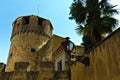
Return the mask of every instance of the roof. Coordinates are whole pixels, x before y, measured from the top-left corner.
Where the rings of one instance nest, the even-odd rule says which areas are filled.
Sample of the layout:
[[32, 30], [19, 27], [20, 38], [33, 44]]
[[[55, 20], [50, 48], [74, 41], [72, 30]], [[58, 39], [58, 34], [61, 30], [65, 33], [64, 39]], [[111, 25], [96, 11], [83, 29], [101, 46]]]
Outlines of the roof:
[[83, 51], [83, 47], [78, 45], [75, 45], [75, 46], [72, 52], [70, 53], [73, 55], [82, 55]]
[[65, 41], [65, 38], [59, 36], [54, 34], [52, 37], [53, 45], [52, 49], [53, 53], [60, 47], [61, 43], [61, 42]]

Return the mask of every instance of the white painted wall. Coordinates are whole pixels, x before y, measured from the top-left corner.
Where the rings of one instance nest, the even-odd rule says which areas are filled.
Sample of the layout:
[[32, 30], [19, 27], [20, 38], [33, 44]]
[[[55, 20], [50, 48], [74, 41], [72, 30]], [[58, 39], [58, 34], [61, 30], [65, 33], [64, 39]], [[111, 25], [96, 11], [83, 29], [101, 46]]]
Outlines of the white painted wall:
[[65, 57], [65, 53], [63, 53], [63, 54], [56, 59], [55, 58], [55, 63], [54, 68], [55, 66], [55, 71], [58, 71], [58, 62], [61, 61], [62, 61], [62, 71], [66, 70], [65, 69], [65, 59], [66, 61]]

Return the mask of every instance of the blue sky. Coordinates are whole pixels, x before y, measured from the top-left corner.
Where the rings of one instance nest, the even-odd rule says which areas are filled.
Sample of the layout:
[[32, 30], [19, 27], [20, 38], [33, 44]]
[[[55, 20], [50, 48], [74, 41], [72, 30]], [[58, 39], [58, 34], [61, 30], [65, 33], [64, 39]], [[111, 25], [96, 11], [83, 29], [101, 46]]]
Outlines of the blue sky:
[[[78, 45], [82, 42], [81, 40], [81, 36], [78, 36], [75, 31], [76, 24], [73, 20], [69, 20], [69, 8], [73, 0], [41, 0], [1, 0], [0, 9], [0, 62], [2, 62], [6, 63], [8, 54], [9, 52], [10, 44], [10, 40], [12, 29], [12, 23], [16, 18], [20, 16], [31, 15], [37, 15], [39, 16], [50, 20], [54, 28], [54, 29], [53, 33], [63, 37], [65, 37], [69, 36], [74, 43]], [[120, 0], [109, 0], [114, 4], [119, 4], [118, 8], [120, 9]], [[115, 17], [120, 20], [120, 15], [119, 15]]]

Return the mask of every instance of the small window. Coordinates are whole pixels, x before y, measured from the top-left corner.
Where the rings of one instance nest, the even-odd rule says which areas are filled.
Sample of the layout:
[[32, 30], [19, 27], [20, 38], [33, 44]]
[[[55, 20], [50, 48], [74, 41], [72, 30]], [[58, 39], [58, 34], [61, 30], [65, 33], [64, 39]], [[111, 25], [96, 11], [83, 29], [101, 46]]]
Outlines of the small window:
[[17, 26], [18, 28], [20, 25], [20, 23], [18, 23]]
[[33, 48], [31, 48], [31, 52], [35, 52], [37, 51]]
[[42, 18], [38, 18], [38, 25], [42, 25], [43, 19]]
[[62, 61], [61, 59], [58, 63], [58, 71], [62, 71]]
[[8, 56], [11, 58], [12, 58], [13, 54], [12, 53]]
[[29, 24], [29, 17], [24, 17], [23, 24]]

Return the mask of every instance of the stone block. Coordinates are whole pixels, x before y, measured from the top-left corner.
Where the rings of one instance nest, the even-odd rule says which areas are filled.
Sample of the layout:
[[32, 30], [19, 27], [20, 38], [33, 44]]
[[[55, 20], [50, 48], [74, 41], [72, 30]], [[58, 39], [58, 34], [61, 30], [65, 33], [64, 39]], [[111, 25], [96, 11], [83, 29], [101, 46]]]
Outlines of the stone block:
[[29, 63], [27, 62], [16, 62], [14, 68], [15, 71], [27, 71], [27, 69], [29, 65]]
[[40, 62], [40, 67], [43, 68], [53, 68], [53, 62], [49, 61], [43, 61], [45, 62]]

